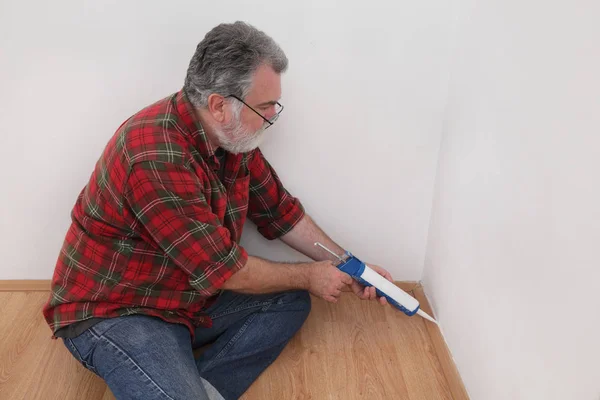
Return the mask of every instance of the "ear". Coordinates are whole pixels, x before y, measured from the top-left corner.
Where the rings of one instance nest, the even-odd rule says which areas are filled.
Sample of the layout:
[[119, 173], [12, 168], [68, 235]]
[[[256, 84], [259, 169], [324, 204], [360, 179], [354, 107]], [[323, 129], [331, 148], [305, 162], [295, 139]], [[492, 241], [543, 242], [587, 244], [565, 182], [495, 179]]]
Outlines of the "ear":
[[208, 99], [207, 108], [209, 112], [215, 120], [222, 123], [225, 119], [225, 101], [224, 97], [218, 94], [212, 93], [214, 94], [209, 95]]

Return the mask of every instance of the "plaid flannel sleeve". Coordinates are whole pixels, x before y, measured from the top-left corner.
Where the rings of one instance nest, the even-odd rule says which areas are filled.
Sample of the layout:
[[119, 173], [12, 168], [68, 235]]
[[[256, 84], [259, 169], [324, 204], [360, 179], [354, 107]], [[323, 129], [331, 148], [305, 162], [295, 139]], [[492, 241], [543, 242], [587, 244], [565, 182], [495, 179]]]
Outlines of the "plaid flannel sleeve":
[[245, 265], [248, 257], [247, 252], [231, 239], [229, 230], [223, 227], [203, 196], [202, 184], [196, 175], [181, 165], [152, 161], [143, 161], [133, 166], [128, 178], [125, 197], [128, 206], [156, 243], [176, 265], [188, 273], [190, 284], [203, 295], [209, 296], [215, 293], [231, 276]]
[[250, 184], [249, 217], [257, 226], [260, 233], [266, 238], [272, 240], [280, 237], [291, 230], [303, 217], [305, 212], [301, 202], [290, 194], [284, 187], [275, 171], [258, 148], [249, 164]]

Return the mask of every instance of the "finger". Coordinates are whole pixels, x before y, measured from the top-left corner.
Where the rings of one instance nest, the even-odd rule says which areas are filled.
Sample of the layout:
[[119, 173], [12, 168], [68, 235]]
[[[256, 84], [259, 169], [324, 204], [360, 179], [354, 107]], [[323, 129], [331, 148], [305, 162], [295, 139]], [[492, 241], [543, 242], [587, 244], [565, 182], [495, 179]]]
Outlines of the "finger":
[[356, 296], [357, 295], [359, 298], [364, 299], [365, 299], [364, 293], [364, 289], [362, 285], [355, 281], [353, 281], [353, 283], [351, 285], [352, 290]]
[[383, 297], [381, 297], [380, 296], [379, 301], [382, 305], [387, 305], [388, 303], [387, 298]]
[[338, 299], [338, 298], [331, 296], [324, 296], [323, 299], [329, 302], [333, 303], [337, 303]]
[[370, 294], [369, 298], [372, 300], [376, 298], [376, 291], [375, 287], [371, 286], [373, 287], [368, 288], [370, 289]]
[[356, 281], [354, 281], [351, 276], [345, 273], [343, 273], [341, 280], [344, 284], [348, 285], [352, 285], [351, 284]]
[[393, 282], [393, 279], [390, 273], [385, 269], [381, 267], [377, 266], [371, 266], [371, 268], [375, 270], [377, 273], [381, 275], [386, 279], [391, 282]]

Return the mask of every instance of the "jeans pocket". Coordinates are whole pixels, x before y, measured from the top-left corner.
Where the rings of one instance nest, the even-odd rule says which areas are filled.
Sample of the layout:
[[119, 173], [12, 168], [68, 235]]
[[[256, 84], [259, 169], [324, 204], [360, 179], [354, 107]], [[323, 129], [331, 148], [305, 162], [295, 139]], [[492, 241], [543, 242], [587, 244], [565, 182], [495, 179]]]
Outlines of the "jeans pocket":
[[90, 341], [94, 340], [92, 335], [91, 335], [86, 331], [74, 339], [70, 338], [64, 338], [63, 341], [66, 347], [73, 356], [77, 360], [87, 369], [95, 373], [96, 371], [91, 361], [92, 350], [95, 344]]

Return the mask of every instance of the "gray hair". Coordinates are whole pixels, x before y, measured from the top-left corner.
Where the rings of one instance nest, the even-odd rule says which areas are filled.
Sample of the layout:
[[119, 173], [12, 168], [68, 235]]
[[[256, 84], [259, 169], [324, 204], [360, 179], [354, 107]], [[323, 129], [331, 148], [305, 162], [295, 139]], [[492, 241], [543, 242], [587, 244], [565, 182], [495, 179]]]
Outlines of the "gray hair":
[[275, 41], [263, 32], [244, 22], [239, 21], [232, 24], [220, 24], [207, 33], [203, 40], [199, 43], [189, 65], [183, 89], [191, 103], [198, 108], [207, 106], [208, 98], [213, 92], [223, 96], [234, 95], [243, 99], [247, 96], [252, 84], [252, 77], [257, 68], [263, 64], [270, 65], [276, 73], [283, 73], [287, 68], [288, 60], [283, 51]]

